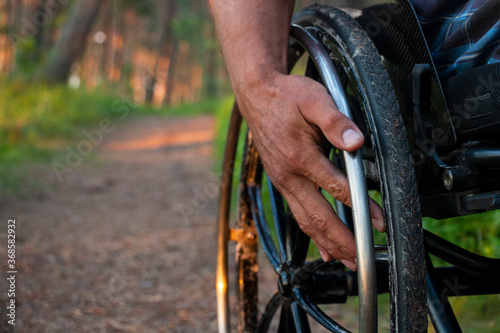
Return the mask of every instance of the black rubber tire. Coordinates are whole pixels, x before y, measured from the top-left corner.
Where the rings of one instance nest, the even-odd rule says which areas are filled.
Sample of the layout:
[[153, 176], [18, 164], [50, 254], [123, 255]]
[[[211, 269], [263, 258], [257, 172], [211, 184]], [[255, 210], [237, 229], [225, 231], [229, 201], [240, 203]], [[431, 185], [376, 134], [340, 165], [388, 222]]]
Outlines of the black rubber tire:
[[329, 51], [337, 68], [343, 70], [349, 80], [356, 80], [360, 89], [357, 93], [362, 96], [364, 102], [361, 106], [362, 115], [358, 114], [355, 118], [360, 128], [364, 130], [366, 145], [372, 153], [373, 161], [378, 170], [379, 186], [383, 203], [388, 251], [391, 307], [391, 332], [427, 332], [427, 309], [425, 263], [422, 222], [415, 175], [410, 152], [407, 134], [390, 79], [382, 62], [381, 57], [366, 33], [354, 19], [341, 10], [322, 5], [315, 5], [301, 11], [293, 18], [293, 23], [308, 28]]

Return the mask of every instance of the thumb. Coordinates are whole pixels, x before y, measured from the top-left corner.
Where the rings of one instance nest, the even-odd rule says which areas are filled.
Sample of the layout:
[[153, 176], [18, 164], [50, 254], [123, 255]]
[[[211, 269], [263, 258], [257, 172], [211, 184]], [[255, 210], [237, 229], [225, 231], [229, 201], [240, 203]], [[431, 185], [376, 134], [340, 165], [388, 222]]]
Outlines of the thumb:
[[302, 114], [307, 121], [319, 127], [329, 142], [339, 149], [349, 151], [354, 151], [361, 147], [365, 138], [355, 123], [339, 111], [333, 100], [324, 87], [317, 82], [313, 81], [316, 85], [309, 85], [306, 101], [298, 106]]

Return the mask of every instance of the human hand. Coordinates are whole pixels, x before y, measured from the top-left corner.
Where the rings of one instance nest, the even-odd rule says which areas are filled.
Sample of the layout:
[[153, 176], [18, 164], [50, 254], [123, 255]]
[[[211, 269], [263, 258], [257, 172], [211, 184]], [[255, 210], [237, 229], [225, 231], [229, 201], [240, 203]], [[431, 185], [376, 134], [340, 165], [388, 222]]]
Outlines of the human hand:
[[[287, 201], [300, 228], [311, 238], [318, 248], [324, 261], [329, 261], [333, 257], [339, 260], [352, 270], [356, 270], [356, 250], [353, 235], [336, 214], [332, 207], [320, 191], [324, 189], [336, 199], [351, 207], [350, 193], [346, 175], [324, 156], [322, 140], [323, 136], [338, 149], [349, 151], [353, 151], [361, 147], [364, 139], [358, 127], [348, 118], [338, 111], [332, 99], [323, 86], [314, 80], [301, 76], [287, 75], [275, 72], [262, 79], [249, 81], [235, 90], [238, 103], [243, 116], [252, 132], [253, 139], [260, 155], [267, 174], [274, 185]], [[382, 211], [376, 202], [370, 199], [370, 207], [373, 225], [381, 232], [385, 231]]]

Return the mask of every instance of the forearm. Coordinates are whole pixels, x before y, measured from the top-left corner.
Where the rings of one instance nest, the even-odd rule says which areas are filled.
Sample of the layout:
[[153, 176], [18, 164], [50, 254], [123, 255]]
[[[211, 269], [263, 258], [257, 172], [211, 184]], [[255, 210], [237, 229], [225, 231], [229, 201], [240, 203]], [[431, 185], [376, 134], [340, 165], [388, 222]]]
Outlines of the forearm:
[[211, 7], [219, 39], [233, 86], [236, 90], [254, 83], [258, 84], [268, 76], [276, 72], [285, 73], [290, 22], [294, 4], [294, 0], [210, 0]]

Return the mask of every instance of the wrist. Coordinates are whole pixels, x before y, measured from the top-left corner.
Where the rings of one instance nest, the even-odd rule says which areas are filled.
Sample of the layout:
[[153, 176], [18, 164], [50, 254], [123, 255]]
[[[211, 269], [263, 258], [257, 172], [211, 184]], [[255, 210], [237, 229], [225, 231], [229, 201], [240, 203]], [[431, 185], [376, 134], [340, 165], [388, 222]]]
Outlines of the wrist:
[[274, 86], [273, 82], [281, 75], [286, 75], [286, 65], [276, 64], [268, 64], [256, 64], [248, 66], [244, 66], [242, 70], [235, 72], [231, 76], [231, 80], [234, 92], [237, 96], [242, 91], [249, 91], [264, 89], [269, 86]]

